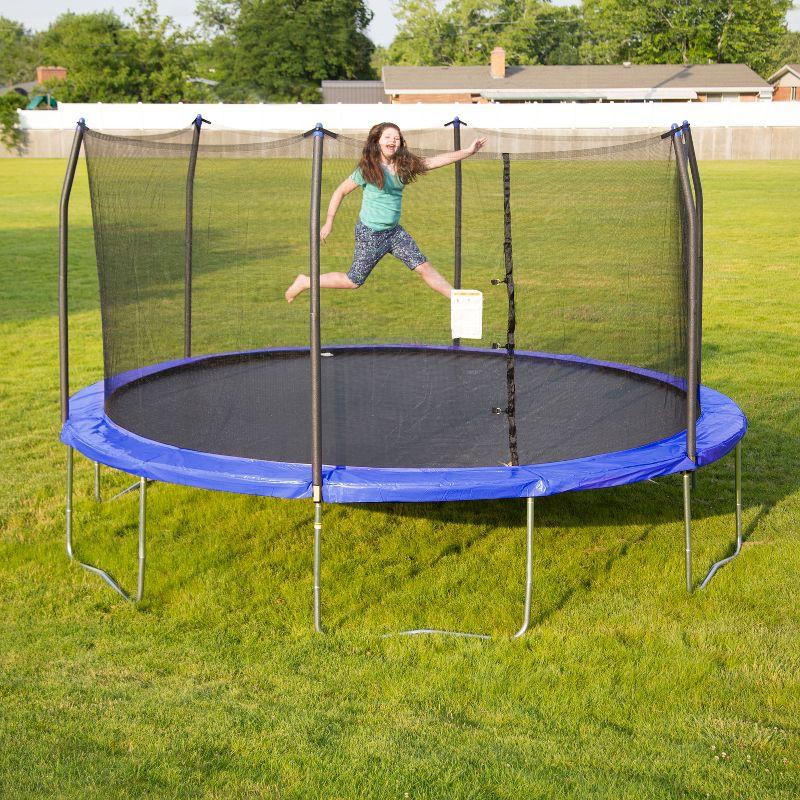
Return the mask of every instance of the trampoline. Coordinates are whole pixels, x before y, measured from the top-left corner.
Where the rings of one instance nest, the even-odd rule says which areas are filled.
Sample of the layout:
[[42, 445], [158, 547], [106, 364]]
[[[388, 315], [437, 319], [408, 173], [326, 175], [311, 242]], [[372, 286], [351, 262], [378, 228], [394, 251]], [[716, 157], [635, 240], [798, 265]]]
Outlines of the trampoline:
[[[146, 490], [148, 480], [237, 493], [314, 501], [314, 623], [321, 632], [320, 578], [322, 503], [425, 502], [523, 498], [527, 502], [526, 576], [521, 636], [531, 620], [533, 498], [564, 492], [616, 486], [683, 473], [687, 589], [694, 589], [691, 567], [691, 474], [735, 449], [736, 543], [734, 554], [714, 565], [701, 586], [741, 549], [741, 441], [748, 423], [733, 400], [699, 383], [702, 261], [702, 193], [688, 125], [649, 140], [651, 148], [667, 153], [681, 223], [661, 234], [676, 265], [671, 283], [682, 310], [661, 334], [657, 361], [674, 367], [669, 371], [575, 353], [542, 352], [517, 347], [519, 319], [511, 245], [510, 156], [498, 154], [505, 189], [502, 240], [505, 276], [491, 282], [506, 289], [505, 343], [487, 347], [452, 341], [443, 344], [395, 341], [323, 344], [318, 285], [310, 294], [310, 340], [306, 344], [192, 353], [198, 339], [191, 308], [201, 294], [189, 269], [196, 254], [194, 194], [201, 120], [187, 133], [135, 140], [96, 134], [79, 124], [62, 197], [61, 298], [63, 441], [68, 447], [67, 551], [74, 558], [72, 539], [73, 449], [100, 464], [135, 475], [140, 496], [139, 579], [133, 598], [105, 570], [80, 562], [128, 599], [141, 600], [144, 591]], [[176, 316], [164, 299], [162, 271], [141, 280], [135, 256], [123, 271], [114, 266], [113, 244], [126, 229], [108, 222], [108, 191], [90, 159], [102, 159], [87, 146], [100, 277], [106, 378], [68, 397], [66, 286], [66, 213], [78, 152], [88, 135], [102, 145], [124, 149], [114, 157], [142, 165], [143, 153], [179, 162], [187, 156], [182, 250], [183, 302]], [[320, 270], [318, 231], [322, 139], [336, 136], [318, 126], [311, 136], [277, 144], [297, 148], [312, 140], [312, 198], [309, 229], [311, 274], [317, 279]], [[141, 320], [143, 306], [152, 319], [166, 313], [178, 336], [169, 347], [151, 347], [152, 330]], [[637, 149], [627, 143], [581, 151], [606, 163]], [[457, 229], [464, 190], [460, 170], [456, 175]], [[179, 356], [156, 361], [151, 353], [182, 350]], [[408, 633], [482, 634], [417, 629]], [[227, 147], [218, 146], [208, 156], [232, 155]], [[276, 139], [260, 146], [276, 150]]]

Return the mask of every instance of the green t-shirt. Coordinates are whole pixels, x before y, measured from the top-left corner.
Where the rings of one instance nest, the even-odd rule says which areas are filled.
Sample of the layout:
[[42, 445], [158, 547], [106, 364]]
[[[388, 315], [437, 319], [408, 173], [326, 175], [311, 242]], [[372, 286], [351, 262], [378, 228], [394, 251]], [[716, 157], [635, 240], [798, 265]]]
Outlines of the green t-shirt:
[[384, 187], [380, 188], [366, 181], [358, 167], [349, 178], [363, 188], [362, 204], [359, 216], [362, 223], [373, 230], [382, 231], [391, 229], [399, 223], [401, 212], [403, 185], [397, 176], [389, 172], [383, 165], [384, 175]]

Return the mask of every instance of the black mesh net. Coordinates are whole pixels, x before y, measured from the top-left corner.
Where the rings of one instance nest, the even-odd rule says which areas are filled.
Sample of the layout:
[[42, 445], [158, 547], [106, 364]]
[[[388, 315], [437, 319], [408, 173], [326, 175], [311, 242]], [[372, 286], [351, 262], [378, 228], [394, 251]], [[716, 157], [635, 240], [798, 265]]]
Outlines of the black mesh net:
[[[359, 290], [323, 289], [321, 302], [323, 462], [378, 467], [474, 466], [555, 461], [636, 447], [686, 429], [686, 329], [687, 301], [684, 230], [672, 138], [538, 137], [522, 133], [463, 130], [462, 142], [486, 135], [487, 148], [461, 163], [461, 286], [484, 292], [483, 338], [451, 344], [450, 303], [391, 254], [381, 260]], [[124, 139], [87, 130], [85, 142], [93, 210], [103, 325], [107, 413], [116, 423], [144, 436], [184, 448], [251, 458], [308, 463], [311, 456], [308, 292], [289, 305], [283, 294], [298, 273], [308, 273], [313, 136], [202, 131], [196, 148], [190, 130]], [[430, 262], [446, 279], [453, 281], [455, 213], [454, 165], [431, 171], [405, 188], [401, 222]], [[355, 170], [365, 137], [351, 133], [323, 138], [322, 218], [333, 190]], [[345, 198], [321, 255], [322, 272], [348, 272], [353, 257], [354, 231], [361, 201], [360, 190]], [[445, 151], [441, 131], [413, 131], [406, 136], [411, 149], [430, 157]]]

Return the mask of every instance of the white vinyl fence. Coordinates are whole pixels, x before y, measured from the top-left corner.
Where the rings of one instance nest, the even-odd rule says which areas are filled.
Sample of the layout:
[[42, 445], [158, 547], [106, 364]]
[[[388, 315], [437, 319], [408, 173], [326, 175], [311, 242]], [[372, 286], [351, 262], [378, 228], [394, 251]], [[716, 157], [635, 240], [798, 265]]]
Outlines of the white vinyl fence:
[[[529, 133], [561, 135], [576, 132], [629, 134], [655, 132], [687, 119], [691, 123], [700, 159], [800, 159], [800, 102], [681, 103], [663, 102], [629, 103], [533, 103], [509, 104], [396, 104], [353, 105], [337, 104], [61, 104], [56, 111], [20, 111], [21, 126], [27, 140], [22, 156], [66, 158], [77, 122], [82, 117], [90, 128], [121, 134], [172, 130], [189, 126], [198, 113], [210, 121], [215, 137], [236, 139], [234, 131], [274, 130], [296, 132], [311, 129], [318, 121], [332, 131], [361, 131], [380, 121], [392, 121], [404, 129], [442, 129], [441, 147], [448, 147], [452, 134], [443, 124], [457, 116], [471, 127], [524, 130]], [[465, 142], [470, 141], [468, 127], [462, 134]]]

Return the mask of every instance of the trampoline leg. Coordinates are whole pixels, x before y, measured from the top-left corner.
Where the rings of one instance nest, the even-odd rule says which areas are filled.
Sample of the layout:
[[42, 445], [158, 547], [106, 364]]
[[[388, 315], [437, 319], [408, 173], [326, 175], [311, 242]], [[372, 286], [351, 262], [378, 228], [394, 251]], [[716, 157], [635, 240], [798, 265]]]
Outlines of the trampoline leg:
[[736, 544], [735, 549], [732, 555], [721, 560], [712, 565], [709, 571], [701, 583], [699, 588], [704, 589], [719, 569], [734, 559], [740, 553], [742, 545], [742, 501], [741, 478], [741, 441], [737, 443], [734, 451], [735, 467], [735, 510]]
[[94, 472], [94, 498], [97, 503], [101, 502], [100, 479], [100, 466], [99, 462], [95, 461], [93, 462]]
[[[529, 627], [531, 610], [532, 580], [532, 558], [534, 511], [534, 497], [529, 497], [526, 502], [527, 508], [526, 543], [526, 582], [523, 621], [521, 626], [517, 632], [511, 638], [516, 639], [524, 635]], [[435, 629], [414, 629], [394, 633], [384, 634], [384, 638], [392, 636], [406, 636], [428, 634], [434, 634], [469, 638], [492, 639], [491, 635], [487, 634]]]
[[692, 485], [690, 472], [683, 472], [683, 479], [684, 517], [685, 537], [685, 557], [686, 587], [689, 594], [693, 591], [692, 568], [692, 549], [691, 526], [691, 487]]
[[534, 515], [534, 499], [532, 496], [527, 498], [526, 552], [526, 581], [523, 622], [519, 630], [511, 637], [515, 639], [524, 635], [528, 628], [530, 620], [532, 584], [532, 553], [533, 537]]
[[138, 580], [136, 597], [132, 598], [113, 578], [110, 574], [100, 568], [81, 561], [75, 555], [72, 536], [73, 532], [73, 477], [74, 455], [73, 448], [68, 447], [66, 477], [66, 549], [68, 557], [78, 563], [81, 567], [103, 579], [106, 583], [126, 600], [130, 602], [140, 602], [143, 596], [144, 586], [145, 555], [146, 509], [146, 478], [139, 478], [139, 484], [140, 497], [139, 502]]
[[324, 632], [321, 626], [320, 581], [321, 553], [322, 513], [321, 502], [315, 502], [314, 507], [314, 554], [313, 579], [314, 630], [318, 633]]

